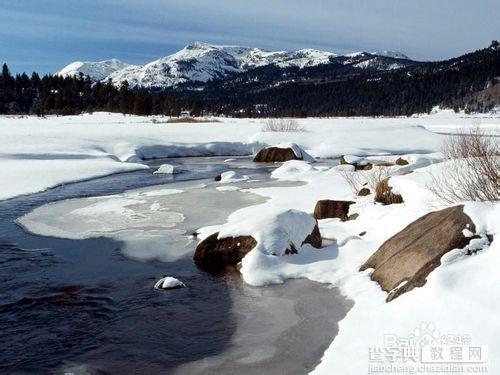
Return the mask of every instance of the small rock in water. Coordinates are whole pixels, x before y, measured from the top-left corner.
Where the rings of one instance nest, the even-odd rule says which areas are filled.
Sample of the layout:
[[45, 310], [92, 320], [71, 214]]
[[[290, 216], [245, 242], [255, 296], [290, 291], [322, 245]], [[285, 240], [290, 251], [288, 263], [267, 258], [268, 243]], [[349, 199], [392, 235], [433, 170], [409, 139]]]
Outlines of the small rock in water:
[[157, 282], [154, 287], [156, 289], [173, 289], [187, 287], [184, 283], [177, 279], [172, 277], [164, 277]]
[[153, 174], [177, 174], [182, 172], [182, 169], [181, 169], [177, 166], [172, 165], [168, 164], [164, 164], [160, 166]]

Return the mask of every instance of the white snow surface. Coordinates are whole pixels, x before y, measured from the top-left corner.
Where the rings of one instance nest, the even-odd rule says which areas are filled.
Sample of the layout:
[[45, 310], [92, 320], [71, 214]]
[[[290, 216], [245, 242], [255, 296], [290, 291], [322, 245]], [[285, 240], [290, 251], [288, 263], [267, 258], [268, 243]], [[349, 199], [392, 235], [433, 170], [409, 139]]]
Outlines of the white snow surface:
[[[447, 206], [425, 191], [430, 168], [436, 174], [446, 168], [446, 163], [433, 164], [406, 175], [394, 177], [390, 181], [404, 197], [406, 203], [386, 206], [373, 203], [373, 196], [356, 198], [336, 168], [329, 169], [315, 168], [307, 163], [294, 161], [285, 163], [273, 173], [273, 177], [308, 182], [303, 186], [250, 189], [253, 193], [269, 198], [265, 203], [238, 210], [229, 217], [227, 223], [218, 228], [221, 237], [250, 234], [258, 240], [258, 245], [242, 261], [241, 274], [247, 283], [258, 286], [281, 282], [289, 278], [305, 278], [338, 286], [346, 297], [354, 301], [354, 306], [340, 323], [339, 334], [324, 354], [322, 361], [312, 373], [317, 374], [343, 373], [356, 375], [367, 373], [370, 365], [369, 348], [384, 348], [384, 335], [394, 334], [403, 339], [429, 329], [444, 337], [469, 335], [472, 345], [485, 345], [489, 347], [489, 373], [499, 373], [500, 348], [497, 343], [500, 332], [497, 316], [500, 300], [490, 287], [500, 283], [500, 275], [496, 270], [500, 261], [500, 249], [498, 237], [500, 233], [500, 203], [463, 202], [466, 212], [472, 219], [481, 238], [473, 240], [467, 248], [453, 250], [442, 258], [442, 264], [430, 274], [425, 285], [409, 292], [389, 303], [385, 302], [387, 295], [370, 277], [370, 270], [359, 272], [359, 268], [386, 240], [423, 215]], [[295, 231], [301, 235], [314, 224], [306, 219], [317, 201], [324, 198], [356, 201], [349, 211], [361, 214], [357, 220], [344, 222], [334, 219], [320, 220], [320, 229], [327, 246], [319, 251], [308, 245], [297, 247], [299, 254], [292, 256], [273, 255], [275, 249], [282, 247], [289, 233]], [[424, 165], [416, 155], [401, 155], [405, 159], [415, 161], [414, 166]], [[478, 255], [466, 255], [466, 249], [479, 250]], [[492, 234], [495, 238], [490, 245], [485, 239], [487, 234]], [[300, 211], [302, 216], [289, 220], [289, 215], [298, 215]], [[433, 370], [422, 370], [418, 373], [431, 374]], [[435, 157], [421, 159], [437, 162]]]
[[156, 117], [125, 116], [120, 114], [98, 113], [75, 116], [38, 118], [30, 116], [0, 116], [0, 199], [6, 199], [47, 189], [58, 185], [110, 174], [148, 168], [140, 160], [157, 157], [206, 156], [237, 156], [254, 154], [264, 147], [282, 143], [295, 143], [314, 158], [332, 158], [348, 154], [359, 156], [375, 156], [430, 153], [438, 151], [444, 137], [431, 131], [453, 132], [458, 128], [479, 126], [495, 134], [500, 134], [500, 117], [493, 115], [470, 116], [449, 111], [436, 110], [434, 114], [411, 117], [383, 118], [346, 118], [306, 119], [301, 122], [305, 131], [298, 133], [282, 133], [262, 132], [260, 123], [252, 120], [220, 118], [221, 123], [201, 124], [160, 124], [152, 122]]
[[[454, 249], [440, 260], [442, 264], [430, 274], [425, 285], [386, 303], [387, 294], [370, 277], [371, 270], [359, 272], [359, 268], [386, 240], [423, 215], [447, 206], [428, 190], [431, 174], [440, 174], [447, 166], [438, 153], [444, 136], [431, 131], [437, 129], [450, 131], [479, 125], [495, 134], [499, 133], [499, 116], [470, 116], [437, 110], [434, 114], [403, 118], [360, 118], [308, 119], [303, 121], [305, 131], [300, 133], [262, 133], [259, 124], [248, 120], [221, 119], [219, 124], [153, 124], [150, 118], [103, 114], [48, 119], [0, 117], [0, 190], [2, 199], [50, 186], [43, 176], [52, 175], [51, 184], [96, 173], [112, 173], [125, 165], [131, 168], [143, 168], [140, 159], [155, 156], [219, 155], [251, 155], [264, 146], [294, 142], [316, 158], [350, 155], [368, 160], [395, 160], [398, 156], [409, 161], [410, 165], [390, 167], [390, 184], [406, 201], [402, 204], [385, 206], [373, 203], [373, 196], [356, 197], [343, 177], [339, 167], [327, 168], [302, 161], [288, 161], [274, 171], [271, 177], [305, 183], [299, 186], [256, 188], [245, 190], [268, 199], [263, 203], [243, 208], [232, 213], [225, 224], [199, 229], [201, 239], [219, 230], [219, 237], [253, 235], [259, 244], [242, 260], [241, 275], [247, 283], [258, 286], [280, 283], [289, 278], [304, 278], [337, 286], [355, 304], [340, 324], [339, 332], [313, 373], [355, 375], [369, 373], [369, 348], [384, 348], [384, 335], [393, 334], [403, 338], [427, 330], [443, 335], [469, 335], [472, 345], [487, 345], [489, 349], [489, 374], [500, 374], [499, 319], [500, 301], [494, 288], [500, 284], [500, 241], [500, 203], [463, 202], [465, 211], [473, 220], [480, 238], [472, 240], [467, 249]], [[182, 215], [162, 208], [162, 200], [154, 198], [181, 192], [155, 188], [147, 192], [130, 192], [112, 196], [65, 202], [65, 206], [74, 204], [67, 217], [37, 209], [18, 222], [38, 226], [36, 233], [53, 233], [55, 228], [64, 227], [66, 232], [58, 235], [67, 238], [82, 238], [82, 224], [86, 231], [83, 238], [99, 236], [109, 232], [120, 232], [125, 242], [135, 241], [125, 251], [132, 256], [156, 235], [159, 243], [165, 243], [174, 224], [184, 220]], [[319, 226], [326, 245], [321, 251], [300, 243], [314, 228], [313, 208], [319, 199], [356, 200], [349, 213], [360, 213], [356, 220], [342, 222], [336, 219], [320, 220]], [[296, 256], [281, 256], [291, 242], [300, 251]], [[149, 211], [145, 218], [130, 214], [133, 206]], [[109, 219], [105, 226], [92, 220], [96, 213]], [[100, 169], [91, 164], [105, 160], [110, 169]], [[64, 173], [54, 168], [53, 162], [62, 164]], [[492, 243], [487, 245], [486, 234], [494, 235]], [[151, 259], [160, 256], [149, 248]], [[467, 255], [467, 250], [479, 250], [476, 255]], [[72, 232], [72, 225], [78, 226], [78, 231]], [[142, 232], [148, 241], [141, 241]]]
[[176, 278], [167, 276], [161, 279], [155, 284], [154, 288], [157, 289], [171, 289], [187, 287], [184, 283], [177, 279]]
[[54, 74], [65, 77], [72, 76], [77, 76], [81, 73], [85, 76], [89, 77], [92, 81], [98, 81], [103, 80], [113, 73], [126, 68], [132, 68], [133, 66], [116, 59], [112, 59], [108, 60], [95, 62], [91, 61], [77, 61], [69, 64]]

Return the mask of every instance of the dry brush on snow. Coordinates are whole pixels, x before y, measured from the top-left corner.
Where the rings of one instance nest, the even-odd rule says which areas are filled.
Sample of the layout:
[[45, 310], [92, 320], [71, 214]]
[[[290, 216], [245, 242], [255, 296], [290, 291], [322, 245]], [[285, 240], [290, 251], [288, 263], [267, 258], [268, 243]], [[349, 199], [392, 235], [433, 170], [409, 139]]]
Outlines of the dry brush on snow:
[[498, 138], [486, 133], [478, 127], [468, 131], [460, 131], [455, 135], [449, 137], [443, 144], [443, 156], [448, 161], [447, 166], [440, 175], [433, 175], [432, 182], [429, 188], [433, 193], [447, 203], [453, 203], [467, 201], [500, 201], [499, 182], [499, 175], [500, 169], [498, 145]]
[[300, 126], [300, 125], [296, 120], [292, 119], [282, 119], [284, 118], [276, 119], [272, 118], [265, 121], [261, 131], [266, 132], [299, 132], [304, 131], [304, 128]]

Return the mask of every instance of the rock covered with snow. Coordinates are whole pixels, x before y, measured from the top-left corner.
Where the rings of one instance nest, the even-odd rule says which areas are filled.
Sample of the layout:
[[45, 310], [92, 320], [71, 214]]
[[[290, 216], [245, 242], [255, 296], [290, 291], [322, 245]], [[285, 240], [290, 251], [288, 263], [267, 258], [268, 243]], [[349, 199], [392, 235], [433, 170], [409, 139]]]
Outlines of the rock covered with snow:
[[152, 173], [155, 174], [176, 174], [181, 173], [184, 171], [178, 166], [177, 166], [169, 164], [162, 164], [157, 170]]
[[219, 269], [236, 265], [243, 260], [249, 252], [256, 251], [269, 256], [275, 257], [281, 255], [294, 254], [298, 252], [304, 244], [309, 244], [314, 247], [319, 248], [323, 244], [317, 221], [307, 213], [295, 210], [288, 210], [277, 215], [269, 215], [268, 217], [264, 214], [262, 218], [252, 217], [239, 223], [233, 222], [223, 225], [220, 231], [207, 237], [198, 244], [193, 260], [201, 267], [211, 269]]
[[389, 292], [387, 302], [414, 288], [425, 284], [427, 276], [437, 267], [441, 264], [441, 256], [454, 249], [462, 249], [470, 242], [471, 236], [464, 236], [464, 229], [475, 234], [475, 226], [470, 217], [463, 212], [463, 206], [455, 206], [438, 211], [432, 212], [420, 218], [389, 239], [362, 265], [361, 270], [373, 268], [372, 280], [377, 281], [385, 292]]
[[168, 277], [168, 276], [161, 279], [157, 282], [156, 283], [154, 287], [156, 289], [174, 289], [187, 287], [184, 283], [177, 279], [173, 277]]
[[91, 61], [76, 61], [66, 66], [54, 74], [65, 77], [78, 76], [80, 73], [94, 81], [98, 81], [106, 79], [110, 75], [115, 72], [127, 68], [132, 68], [133, 66], [116, 59], [112, 59], [97, 62]]
[[373, 164], [369, 162], [363, 157], [361, 157], [353, 155], [344, 155], [340, 157], [340, 165], [351, 165], [353, 166], [355, 170], [370, 170], [373, 168]]
[[216, 176], [214, 180], [221, 183], [232, 183], [245, 181], [249, 179], [250, 178], [246, 175], [245, 175], [238, 171], [229, 171], [219, 174], [221, 175]]
[[254, 162], [283, 162], [291, 160], [302, 160], [306, 162], [314, 162], [315, 159], [295, 143], [282, 143], [269, 147], [267, 147], [259, 151], [254, 158]]

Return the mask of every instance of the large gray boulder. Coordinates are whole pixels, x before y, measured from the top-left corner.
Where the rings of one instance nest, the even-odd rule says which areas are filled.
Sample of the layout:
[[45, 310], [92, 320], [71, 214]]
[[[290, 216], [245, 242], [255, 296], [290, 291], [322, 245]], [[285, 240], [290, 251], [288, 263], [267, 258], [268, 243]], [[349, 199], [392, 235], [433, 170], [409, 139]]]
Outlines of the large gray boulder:
[[427, 214], [410, 224], [401, 231], [386, 241], [361, 267], [360, 271], [373, 268], [372, 280], [378, 282], [383, 290], [389, 293], [387, 302], [416, 287], [422, 287], [426, 282], [427, 276], [437, 267], [441, 264], [440, 260], [443, 255], [454, 249], [463, 248], [470, 242], [471, 238], [464, 236], [463, 230], [467, 229], [473, 233], [475, 232], [475, 226], [471, 219], [463, 211], [463, 206], [456, 206]]

